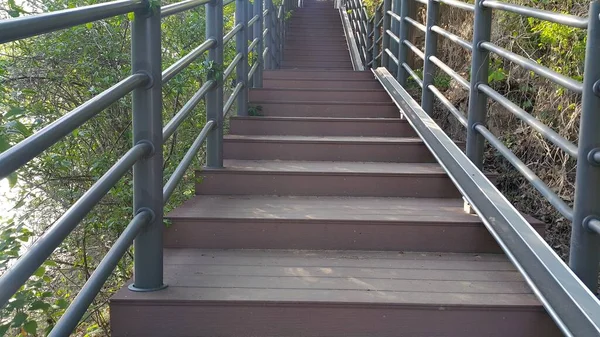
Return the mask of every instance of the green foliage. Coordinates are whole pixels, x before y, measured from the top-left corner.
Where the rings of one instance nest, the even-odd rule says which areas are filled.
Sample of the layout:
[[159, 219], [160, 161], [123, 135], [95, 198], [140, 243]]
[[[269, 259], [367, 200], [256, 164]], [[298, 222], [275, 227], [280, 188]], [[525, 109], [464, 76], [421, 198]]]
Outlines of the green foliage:
[[444, 73], [440, 73], [442, 74], [437, 74], [434, 78], [434, 86], [435, 86], [440, 90], [446, 90], [450, 88], [451, 78], [450, 76]]
[[251, 116], [263, 116], [262, 111], [262, 106], [258, 105], [258, 106], [249, 105], [248, 108], [248, 115]]
[[[4, 151], [103, 91], [130, 74], [130, 26], [135, 15], [124, 15], [4, 45], [0, 49], [0, 152]], [[96, 181], [131, 147], [133, 141], [131, 126], [131, 98], [127, 96], [109, 107], [61, 141], [49, 148], [10, 178], [12, 189], [2, 196], [1, 206], [11, 208], [9, 214], [0, 219], [0, 275]], [[132, 175], [128, 172], [86, 217], [51, 257], [19, 291], [0, 313], [0, 336], [43, 336], [53, 326], [132, 217]], [[202, 43], [205, 39], [204, 6], [162, 20], [163, 68], [167, 67]], [[208, 76], [217, 76], [235, 55], [234, 44], [227, 44], [222, 65], [203, 62], [202, 57], [163, 86], [163, 119], [166, 123], [200, 87]], [[132, 254], [130, 250], [124, 257], [84, 317], [75, 335], [96, 336], [109, 336], [107, 300], [131, 275]], [[165, 183], [206, 121], [204, 105], [200, 103], [163, 147]], [[24, 0], [31, 12], [47, 12], [95, 4], [98, 0]], [[191, 170], [184, 178], [165, 207], [168, 211], [193, 195], [194, 175]], [[224, 28], [227, 32], [233, 25], [234, 5], [224, 9]], [[28, 14], [10, 0], [6, 9], [9, 16]], [[203, 155], [201, 150], [191, 167], [202, 166]], [[161, 5], [160, 1], [149, 0], [150, 10]]]
[[492, 59], [489, 65], [488, 79], [488, 83], [501, 82], [505, 80], [506, 78], [506, 74], [502, 66], [502, 61], [496, 58], [492, 58]]

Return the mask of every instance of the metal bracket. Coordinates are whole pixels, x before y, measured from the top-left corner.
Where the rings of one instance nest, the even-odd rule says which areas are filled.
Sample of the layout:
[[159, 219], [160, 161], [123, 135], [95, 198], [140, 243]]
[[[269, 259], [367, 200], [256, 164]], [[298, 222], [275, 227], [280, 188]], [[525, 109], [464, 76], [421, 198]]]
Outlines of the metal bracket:
[[587, 158], [589, 163], [594, 166], [600, 166], [600, 148], [593, 148], [588, 154]]

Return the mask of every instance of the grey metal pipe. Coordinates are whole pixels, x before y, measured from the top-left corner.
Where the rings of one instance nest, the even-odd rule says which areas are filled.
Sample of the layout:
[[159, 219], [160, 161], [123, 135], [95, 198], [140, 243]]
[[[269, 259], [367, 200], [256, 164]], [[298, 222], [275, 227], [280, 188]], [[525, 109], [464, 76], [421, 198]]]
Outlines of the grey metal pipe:
[[415, 2], [420, 3], [424, 5], [428, 5], [428, 1], [426, 0], [414, 0]]
[[555, 193], [524, 163], [482, 124], [479, 124], [474, 127], [488, 142], [492, 146], [527, 180], [538, 192], [568, 220], [573, 220], [573, 210]]
[[413, 70], [407, 63], [403, 63], [402, 66], [408, 73], [418, 85], [422, 88], [423, 88], [423, 83], [421, 79]]
[[[409, 42], [409, 27], [407, 23], [404, 19], [409, 16], [411, 5], [408, 0], [402, 0], [400, 6], [400, 10], [399, 14], [400, 18], [399, 25], [399, 35], [398, 35], [400, 42], [398, 46], [398, 58], [399, 64], [402, 65], [408, 62], [408, 51], [407, 46], [404, 42]], [[399, 65], [396, 75], [396, 80], [403, 86], [407, 84], [407, 80], [409, 75], [404, 67]]]
[[436, 72], [436, 68], [433, 63], [434, 59], [438, 59], [435, 56], [437, 52], [437, 34], [432, 33], [431, 27], [435, 25], [438, 19], [440, 4], [433, 0], [429, 0], [427, 5], [426, 22], [425, 47], [424, 63], [423, 64], [423, 89], [421, 93], [421, 106], [423, 110], [429, 114], [433, 114], [434, 94], [429, 90], [429, 86], [434, 84], [434, 80]]
[[190, 147], [181, 161], [176, 168], [163, 188], [163, 202], [165, 205], [175, 189], [177, 185], [184, 175], [186, 171], [190, 165], [200, 149], [209, 132], [214, 126], [214, 121], [210, 120], [205, 125], [195, 140]]
[[259, 15], [258, 14], [254, 15], [247, 23], [248, 27], [252, 27], [254, 24], [255, 23], [259, 20]]
[[431, 27], [431, 31], [435, 32], [441, 36], [445, 37], [446, 38], [464, 48], [470, 51], [472, 51], [472, 42], [469, 42], [454, 34], [436, 25], [435, 25]]
[[546, 67], [541, 65], [534, 61], [526, 58], [495, 45], [489, 42], [482, 42], [479, 47], [487, 50], [513, 62], [526, 69], [531, 71], [568, 89], [577, 93], [581, 93], [583, 89], [583, 84], [571, 78], [558, 73]]
[[472, 12], [474, 11], [474, 5], [469, 3], [461, 2], [463, 1], [451, 0], [434, 0], [434, 1], [451, 6], [457, 8], [465, 10]]
[[374, 25], [373, 33], [372, 56], [372, 68], [376, 68], [380, 65], [377, 59], [377, 55], [378, 55], [380, 51], [379, 52], [380, 30], [380, 23], [382, 19], [381, 16], [380, 6], [378, 6], [378, 8], [375, 13], [374, 20], [375, 24]]
[[430, 57], [431, 62], [447, 74], [453, 79], [458, 82], [461, 86], [467, 90], [467, 91], [470, 90], [470, 82], [465, 79], [459, 74], [456, 72], [450, 67], [443, 62], [438, 58], [434, 56]]
[[258, 22], [253, 27], [255, 37], [258, 38], [258, 42], [255, 53], [256, 53], [256, 61], [258, 72], [253, 76], [251, 76], [253, 81], [253, 86], [256, 88], [263, 88], [263, 71], [265, 67], [263, 55], [264, 45], [264, 37], [263, 33], [264, 27], [263, 28], [264, 21], [263, 12], [263, 0], [254, 0], [254, 11], [259, 17]]
[[466, 127], [468, 123], [464, 113], [456, 108], [434, 85], [429, 85], [428, 88], [449, 111], [456, 117], [460, 124]]
[[393, 40], [397, 43], [401, 42], [400, 41], [399, 37], [394, 34], [391, 30], [386, 30], [385, 33]]
[[[223, 139], [222, 111], [223, 107], [223, 74], [219, 71], [215, 71], [208, 74], [207, 80], [211, 80], [215, 81], [215, 85], [206, 95], [205, 103], [206, 107], [207, 120], [213, 120], [215, 125], [208, 134], [206, 142], [207, 155], [206, 166], [212, 168], [221, 168], [223, 165], [223, 149], [222, 145]], [[216, 47], [209, 50], [208, 60], [219, 66], [223, 66], [223, 0], [213, 0], [205, 6], [206, 18], [205, 22], [206, 30], [205, 36], [215, 38], [217, 42]]]
[[189, 53], [174, 63], [162, 72], [162, 83], [165, 84], [166, 83], [193, 62], [205, 52], [212, 48], [216, 47], [216, 40], [212, 38], [209, 38]]
[[237, 97], [237, 105], [236, 107], [238, 116], [244, 116], [248, 115], [248, 69], [249, 65], [248, 54], [248, 49], [249, 29], [247, 25], [248, 19], [248, 0], [236, 0], [236, 9], [235, 14], [236, 22], [243, 27], [236, 36], [236, 50], [241, 57], [236, 69], [236, 82], [242, 84], [242, 87]]
[[409, 17], [404, 17], [404, 21], [410, 23], [412, 26], [425, 33], [426, 31], [426, 26]]
[[222, 6], [223, 7], [224, 7], [235, 2], [235, 0], [224, 0]]
[[149, 80], [148, 73], [139, 73], [133, 74], [109, 88], [80, 106], [76, 108], [29, 137], [0, 154], [0, 180], [6, 177], [67, 135], [112, 104], [129, 93], [136, 88], [146, 84]]
[[182, 12], [192, 9], [210, 2], [210, 0], [186, 0], [180, 2], [167, 5], [161, 8], [161, 18], [163, 18]]
[[405, 45], [417, 56], [423, 60], [425, 59], [425, 53], [409, 41], [408, 40], [404, 40], [403, 43]]
[[577, 146], [572, 143], [560, 135], [551, 128], [541, 122], [505, 97], [497, 92], [487, 85], [481, 84], [476, 87], [477, 89], [484, 93], [489, 97], [500, 104], [509, 111], [537, 131], [546, 139], [563, 150], [573, 158], [577, 158]]
[[232, 74], [233, 70], [237, 67], [239, 63], [242, 59], [242, 54], [240, 53], [238, 53], [224, 71], [223, 73], [223, 77], [224, 81], [226, 79]]
[[87, 214], [138, 160], [152, 152], [152, 146], [148, 143], [140, 143], [133, 147], [122, 157], [78, 200], [34, 243], [32, 247], [19, 258], [13, 266], [0, 277], [0, 308], [3, 308], [11, 297], [45, 261]]
[[3, 20], [0, 20], [0, 44], [18, 40], [75, 26], [124, 14], [138, 10], [144, 9], [146, 1], [140, 0], [119, 0], [110, 2], [98, 4], [77, 8], [63, 10], [47, 13]]
[[215, 82], [216, 81], [210, 80], [205, 82], [201, 87], [186, 103], [178, 112], [167, 124], [163, 129], [162, 133], [164, 142], [174, 134], [176, 130], [179, 126], [187, 117], [194, 108], [198, 105], [208, 92], [210, 90], [214, 88]]
[[133, 168], [133, 207], [134, 213], [142, 209], [150, 209], [155, 216], [145, 229], [136, 238], [134, 242], [134, 279], [129, 289], [135, 291], [157, 291], [166, 287], [163, 282], [163, 216], [162, 189], [163, 173], [162, 108], [161, 53], [161, 25], [160, 8], [156, 8], [144, 13], [137, 13], [131, 25], [131, 63], [133, 72], [143, 71], [151, 75], [154, 80], [151, 86], [134, 89], [132, 97], [132, 105], [133, 125], [132, 130], [134, 143], [146, 142], [153, 145], [153, 152], [147, 157], [135, 164]]
[[224, 105], [222, 114], [224, 118], [227, 114], [228, 114], [239, 93], [243, 88], [243, 84], [242, 83], [238, 83], [227, 100]]
[[79, 322], [117, 265], [138, 234], [144, 227], [150, 223], [155, 215], [149, 210], [145, 209], [136, 214], [104, 257], [85, 284], [51, 331], [48, 336], [51, 337], [57, 337], [70, 336], [76, 328]]
[[242, 30], [243, 26], [243, 24], [241, 23], [237, 23], [223, 38], [223, 44], [225, 44], [229, 42], [238, 32]]
[[399, 65], [398, 60], [393, 53], [389, 50], [391, 49], [385, 49], [385, 52], [394, 63], [395, 64], [398, 66]]
[[[383, 0], [383, 26], [382, 28], [384, 32], [390, 29], [391, 23], [391, 17], [387, 13], [391, 10], [391, 6], [392, 0]], [[382, 51], [387, 51], [388, 48], [390, 48], [390, 39], [388, 34], [382, 34]], [[381, 66], [383, 67], [390, 68], [388, 52], [383, 52], [381, 59]]]
[[600, 63], [598, 59], [600, 52], [600, 1], [592, 1], [589, 8], [590, 23], [587, 33], [581, 115], [578, 141], [579, 145], [576, 172], [573, 227], [571, 238], [569, 264], [573, 271], [592, 292], [597, 293], [600, 251], [600, 236], [590, 233], [585, 227], [586, 219], [600, 216], [600, 167], [589, 160], [590, 153], [593, 159], [598, 158], [598, 152], [594, 153], [600, 144], [600, 96], [594, 89], [600, 79]]
[[389, 12], [388, 10], [386, 14], [391, 16], [391, 18], [392, 18], [398, 22], [401, 22], [401, 16], [397, 14], [390, 10]]
[[255, 62], [248, 73], [248, 80], [253, 79], [253, 78], [255, 74], [257, 69], [258, 69], [259, 63], [257, 62]]
[[592, 231], [597, 235], [600, 234], [600, 220], [596, 218], [591, 218], [593, 219], [589, 219], [587, 223], [587, 228]]
[[248, 45], [247, 51], [248, 53], [252, 52], [254, 48], [258, 45], [259, 39], [260, 38], [254, 38], [252, 42]]
[[480, 43], [489, 41], [491, 37], [492, 10], [481, 5], [482, 0], [475, 0], [474, 27], [471, 66], [471, 72], [469, 96], [468, 110], [467, 114], [468, 118], [466, 153], [468, 158], [472, 161], [475, 166], [482, 170], [485, 140], [482, 135], [475, 130], [474, 126], [480, 124], [486, 125], [487, 113], [487, 96], [478, 89], [478, 84], [488, 84], [489, 62], [489, 52], [483, 48], [479, 48]]
[[565, 14], [518, 5], [492, 0], [483, 0], [482, 5], [488, 8], [498, 9], [518, 14], [523, 16], [536, 18], [547, 21], [560, 24], [578, 28], [587, 29], [589, 19], [571, 15]]

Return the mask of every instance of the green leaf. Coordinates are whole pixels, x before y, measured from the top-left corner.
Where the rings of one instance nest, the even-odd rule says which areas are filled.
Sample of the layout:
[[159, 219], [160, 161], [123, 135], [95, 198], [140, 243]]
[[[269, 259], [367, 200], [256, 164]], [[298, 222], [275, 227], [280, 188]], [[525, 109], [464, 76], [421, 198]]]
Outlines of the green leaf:
[[31, 334], [35, 334], [37, 331], [37, 322], [32, 320], [33, 321], [29, 321], [23, 325], [23, 329], [28, 333]]
[[13, 318], [12, 323], [12, 327], [17, 328], [21, 327], [27, 319], [28, 317], [28, 315], [22, 312], [18, 312]]
[[39, 300], [36, 300], [30, 305], [29, 310], [42, 310], [44, 311], [50, 308], [50, 306], [49, 304]]
[[4, 114], [4, 118], [8, 118], [16, 116], [22, 115], [25, 113], [25, 109], [24, 109], [20, 107], [12, 107]]
[[89, 22], [91, 23], [88, 23], [85, 25], [87, 29], [92, 29], [93, 27], [93, 23]]
[[3, 324], [5, 325], [0, 325], [0, 337], [5, 336], [10, 326], [10, 324]]
[[4, 135], [0, 134], [0, 154], [9, 148], [10, 148], [10, 145]]
[[131, 12], [127, 14], [127, 18], [131, 21], [134, 21], [135, 17], [135, 14], [132, 12]]
[[69, 304], [66, 300], [61, 298], [62, 299], [58, 299], [55, 303], [58, 307], [62, 309], [66, 309], [67, 308]]
[[12, 172], [7, 178], [9, 183], [9, 187], [12, 188], [16, 185], [18, 179], [17, 176], [16, 172]]
[[34, 276], [41, 277], [45, 274], [46, 270], [45, 267], [42, 266], [38, 268], [33, 274]]

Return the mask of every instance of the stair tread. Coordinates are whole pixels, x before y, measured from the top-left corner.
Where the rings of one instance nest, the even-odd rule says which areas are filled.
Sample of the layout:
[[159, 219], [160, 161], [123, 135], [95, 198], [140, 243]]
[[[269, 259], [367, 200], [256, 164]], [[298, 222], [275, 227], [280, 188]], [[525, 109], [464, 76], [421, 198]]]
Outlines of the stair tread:
[[445, 175], [444, 171], [438, 163], [400, 163], [378, 162], [345, 162], [337, 161], [333, 162], [323, 161], [292, 161], [270, 160], [244, 160], [226, 159], [224, 162], [224, 167], [216, 169], [210, 168], [204, 168], [205, 171], [240, 171], [262, 173], [268, 172], [272, 174], [292, 172], [311, 174], [374, 174], [381, 175], [385, 174], [412, 175], [428, 175], [432, 174], [437, 175]]
[[324, 221], [365, 221], [398, 222], [448, 222], [481, 224], [478, 216], [464, 213], [462, 199], [440, 198], [356, 197], [287, 196], [221, 196], [201, 195], [192, 198], [165, 216], [172, 219], [222, 218], [227, 219], [263, 219]]
[[165, 249], [165, 282], [170, 286], [161, 292], [132, 292], [122, 289], [110, 301], [193, 302], [201, 303], [228, 302], [232, 304], [254, 303], [299, 304], [303, 303], [320, 304], [343, 304], [396, 305], [506, 307], [515, 306], [539, 309], [541, 305], [512, 264], [502, 255], [494, 254], [418, 253], [358, 251], [244, 250]]
[[314, 143], [333, 142], [340, 143], [389, 143], [420, 144], [424, 142], [418, 137], [374, 137], [334, 136], [305, 136], [283, 135], [225, 135], [224, 139], [232, 140], [255, 141], [266, 141], [293, 142]]
[[315, 122], [327, 121], [336, 122], [356, 122], [367, 123], [371, 122], [376, 123], [376, 122], [399, 123], [408, 123], [407, 119], [384, 117], [315, 117], [311, 116], [307, 117], [281, 116], [261, 116], [257, 117], [253, 116], [231, 116], [230, 119], [237, 120], [243, 120], [262, 121], [266, 122], [273, 121], [293, 121], [304, 122], [302, 121]]

